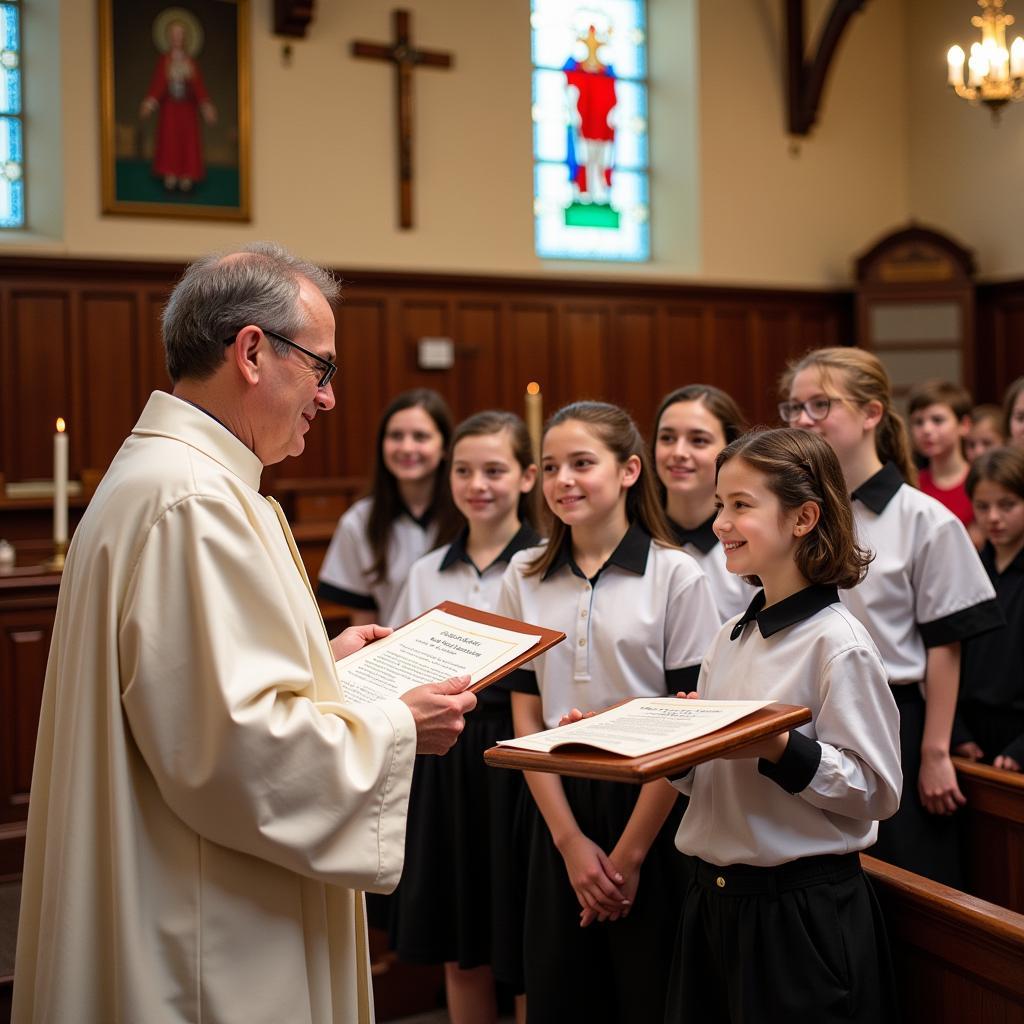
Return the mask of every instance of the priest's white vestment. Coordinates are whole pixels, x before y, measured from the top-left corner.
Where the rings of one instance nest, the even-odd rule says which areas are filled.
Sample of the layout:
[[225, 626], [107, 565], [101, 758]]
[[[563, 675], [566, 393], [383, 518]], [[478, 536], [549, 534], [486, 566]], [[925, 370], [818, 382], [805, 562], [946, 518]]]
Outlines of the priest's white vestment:
[[45, 682], [31, 796], [14, 992], [16, 1024], [234, 1024], [332, 1024], [373, 1019], [362, 890], [390, 891], [401, 873], [408, 795], [417, 742], [412, 714], [401, 701], [346, 706], [324, 626], [281, 509], [257, 492], [262, 467], [256, 456], [210, 415], [172, 396], [157, 392], [110, 466], [74, 535], [62, 583]]

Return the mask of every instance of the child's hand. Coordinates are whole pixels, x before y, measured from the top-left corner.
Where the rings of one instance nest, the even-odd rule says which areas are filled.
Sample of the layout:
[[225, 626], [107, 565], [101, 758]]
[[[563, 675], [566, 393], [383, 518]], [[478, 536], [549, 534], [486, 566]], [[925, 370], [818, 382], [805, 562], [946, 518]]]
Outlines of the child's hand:
[[639, 866], [634, 870], [623, 874], [623, 882], [618, 886], [630, 903], [613, 912], [605, 912], [597, 913], [588, 909], [582, 910], [580, 914], [580, 927], [584, 928], [595, 922], [614, 922], [627, 916], [634, 905], [639, 882], [640, 871]]
[[954, 753], [973, 762], [981, 761], [984, 757], [984, 753], [978, 744], [972, 741], [968, 741], [959, 745], [955, 748]]
[[572, 708], [569, 712], [560, 718], [558, 725], [563, 726], [574, 722], [593, 717], [597, 712], [591, 711], [584, 713], [576, 708]]
[[699, 699], [699, 695], [697, 691], [685, 692], [680, 691], [676, 693], [676, 698], [687, 699]]
[[572, 887], [582, 908], [593, 911], [595, 915], [618, 913], [631, 904], [621, 887], [625, 879], [601, 848], [580, 832], [560, 848]]
[[948, 754], [923, 752], [918, 780], [918, 788], [921, 801], [926, 810], [934, 814], [950, 815], [967, 801], [958, 787], [955, 770]]
[[999, 755], [993, 760], [994, 767], [1005, 770], [1016, 772], [1021, 772], [1021, 766], [1016, 759], [1007, 755]]

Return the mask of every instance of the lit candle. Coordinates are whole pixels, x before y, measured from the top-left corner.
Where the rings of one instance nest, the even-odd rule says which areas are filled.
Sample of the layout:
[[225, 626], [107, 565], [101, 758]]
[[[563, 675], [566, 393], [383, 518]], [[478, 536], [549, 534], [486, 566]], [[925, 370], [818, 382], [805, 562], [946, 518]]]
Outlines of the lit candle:
[[965, 54], [961, 47], [954, 45], [948, 52], [947, 56], [948, 70], [948, 84], [955, 88], [963, 85], [964, 81], [964, 60]]
[[65, 420], [59, 417], [56, 422], [56, 432], [54, 436], [54, 541], [56, 545], [66, 544], [68, 536], [68, 437], [65, 431]]
[[543, 420], [542, 403], [542, 398], [540, 386], [537, 382], [530, 382], [527, 386], [525, 397], [525, 419], [532, 444], [535, 459], [539, 464], [540, 458]]
[[1018, 36], [1013, 40], [1010, 50], [1011, 77], [1015, 78], [1024, 77], [1024, 38]]

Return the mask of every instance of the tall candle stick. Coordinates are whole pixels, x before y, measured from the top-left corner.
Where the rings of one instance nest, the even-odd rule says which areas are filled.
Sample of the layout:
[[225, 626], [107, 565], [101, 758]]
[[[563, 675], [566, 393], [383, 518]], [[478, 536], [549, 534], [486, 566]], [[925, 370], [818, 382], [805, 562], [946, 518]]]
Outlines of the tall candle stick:
[[63, 418], [57, 418], [54, 439], [54, 542], [57, 546], [66, 544], [68, 537], [68, 437], [65, 431], [65, 422]]
[[540, 460], [543, 418], [541, 389], [537, 382], [530, 382], [527, 386], [525, 397], [525, 420], [531, 440], [535, 459], [539, 465]]

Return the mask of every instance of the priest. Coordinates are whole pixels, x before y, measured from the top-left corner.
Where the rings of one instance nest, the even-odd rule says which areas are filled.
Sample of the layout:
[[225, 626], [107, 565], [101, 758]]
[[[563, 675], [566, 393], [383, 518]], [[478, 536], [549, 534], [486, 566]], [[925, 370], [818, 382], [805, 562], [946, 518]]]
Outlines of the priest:
[[162, 328], [173, 394], [155, 392], [105, 475], [72, 541], [62, 582], [43, 695], [31, 797], [14, 986], [14, 1021], [143, 1022], [147, 1024], [372, 1021], [373, 1012], [362, 892], [392, 890], [401, 874], [408, 793], [416, 752], [441, 754], [454, 742], [474, 701], [466, 677], [418, 687], [401, 698], [369, 705], [347, 705], [334, 661], [388, 632], [373, 626], [349, 629], [330, 641], [283, 513], [258, 491], [262, 467], [301, 453], [316, 415], [334, 407], [334, 314], [339, 285], [330, 274], [271, 244], [258, 244], [234, 254], [207, 256], [189, 267], [168, 301]]

